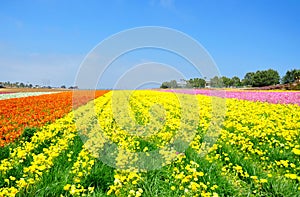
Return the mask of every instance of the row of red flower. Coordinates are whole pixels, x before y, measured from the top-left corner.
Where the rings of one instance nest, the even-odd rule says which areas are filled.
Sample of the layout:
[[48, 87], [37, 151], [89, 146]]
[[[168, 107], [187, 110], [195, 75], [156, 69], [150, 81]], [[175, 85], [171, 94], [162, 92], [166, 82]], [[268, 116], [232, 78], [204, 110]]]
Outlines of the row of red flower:
[[109, 91], [103, 90], [98, 90], [96, 91], [80, 91], [70, 92], [72, 91], [37, 96], [33, 96], [20, 98], [16, 98], [5, 100], [0, 100], [0, 147], [8, 143], [13, 141], [18, 138], [26, 127], [38, 127], [42, 126], [47, 123], [52, 122], [57, 119], [62, 117], [68, 113], [73, 109], [71, 108], [76, 108], [81, 105], [85, 104], [89, 101], [102, 95]]

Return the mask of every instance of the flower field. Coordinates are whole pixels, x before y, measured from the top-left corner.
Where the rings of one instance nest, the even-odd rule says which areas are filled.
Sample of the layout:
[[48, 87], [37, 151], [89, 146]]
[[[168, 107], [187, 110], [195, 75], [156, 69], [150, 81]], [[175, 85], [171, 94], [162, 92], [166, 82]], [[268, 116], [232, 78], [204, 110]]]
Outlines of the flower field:
[[[138, 196], [215, 196], [300, 196], [300, 109], [298, 95], [287, 92], [270, 93], [266, 96], [260, 96], [265, 92], [238, 93], [227, 91], [225, 98], [211, 96], [205, 91], [193, 96], [188, 90], [178, 93], [146, 90], [132, 91], [115, 91], [98, 91], [95, 95], [84, 91], [75, 95], [70, 92], [66, 92], [19, 98], [13, 98], [0, 101], [0, 135], [1, 141], [0, 154], [0, 196]], [[273, 95], [278, 102], [273, 101]]]
[[[227, 90], [223, 90], [219, 95], [224, 98], [233, 98], [245, 100], [254, 101], [267, 102], [277, 104], [296, 104], [300, 105], [300, 92], [298, 91], [247, 91]], [[174, 91], [179, 93], [192, 94], [201, 94], [211, 96], [217, 96], [218, 94], [218, 93], [214, 93], [214, 91], [206, 89], [179, 89], [175, 90], [163, 90], [166, 91]]]
[[[40, 93], [42, 92], [34, 93], [16, 93], [21, 97], [17, 98], [13, 98], [6, 100], [0, 100], [0, 147], [7, 143], [13, 141], [19, 137], [22, 133], [25, 128], [38, 127], [62, 117], [68, 113], [72, 110], [72, 106], [81, 105], [86, 103], [95, 97], [90, 92], [82, 91], [78, 93], [77, 92], [74, 101], [72, 100], [73, 96], [73, 92], [51, 93]], [[97, 97], [107, 92], [105, 91], [98, 91], [95, 95]]]

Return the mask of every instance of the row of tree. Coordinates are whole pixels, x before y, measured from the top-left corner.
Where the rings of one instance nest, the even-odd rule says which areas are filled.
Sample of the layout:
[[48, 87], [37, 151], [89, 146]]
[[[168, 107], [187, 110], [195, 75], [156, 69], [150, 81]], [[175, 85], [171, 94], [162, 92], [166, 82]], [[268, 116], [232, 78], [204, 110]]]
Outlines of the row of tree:
[[5, 82], [0, 82], [0, 86], [3, 87], [10, 87], [25, 88], [33, 88], [33, 85], [31, 84], [26, 83], [28, 84], [26, 84], [22, 82], [12, 82], [9, 81]]
[[243, 85], [243, 84], [239, 77], [235, 76], [231, 78], [226, 77], [224, 76], [219, 78], [219, 77], [216, 76], [211, 79], [209, 84], [208, 85], [212, 87], [239, 87]]
[[163, 82], [160, 88], [194, 88], [205, 87], [206, 85], [206, 81], [204, 79], [200, 78], [195, 78], [184, 81], [184, 83], [181, 82], [183, 82], [182, 80], [179, 84], [176, 80], [166, 81], [168, 82]]
[[[22, 82], [12, 82], [9, 81], [5, 82], [0, 82], [0, 88], [46, 88], [50, 89], [55, 87], [50, 86], [46, 86], [34, 85], [28, 83], [26, 84]], [[67, 89], [78, 89], [78, 87], [76, 86], [71, 86]], [[64, 85], [63, 85], [59, 88], [66, 89], [68, 88]]]
[[255, 72], [250, 72], [246, 73], [246, 74], [242, 80], [236, 76], [229, 78], [225, 76], [220, 77], [216, 76], [210, 79], [211, 80], [207, 80], [200, 78], [195, 78], [187, 80], [185, 84], [179, 84], [174, 80], [167, 82], [162, 82], [161, 88], [193, 88], [216, 87], [239, 87], [246, 86], [257, 87], [261, 87], [273, 85], [280, 84], [280, 81], [283, 84], [287, 84], [292, 83], [296, 81], [300, 81], [300, 69], [294, 69], [287, 71], [285, 75], [281, 79], [278, 71], [271, 69], [266, 70], [259, 70]]

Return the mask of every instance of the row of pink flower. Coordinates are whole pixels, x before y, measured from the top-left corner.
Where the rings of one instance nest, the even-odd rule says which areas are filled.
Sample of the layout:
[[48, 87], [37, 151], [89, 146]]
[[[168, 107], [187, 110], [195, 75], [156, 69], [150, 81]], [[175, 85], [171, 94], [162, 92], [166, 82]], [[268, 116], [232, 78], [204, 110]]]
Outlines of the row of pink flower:
[[198, 89], [177, 89], [171, 90], [167, 89], [169, 90], [162, 90], [164, 91], [171, 92], [175, 92], [189, 94], [201, 94], [211, 96], [216, 96], [224, 98], [233, 98], [252, 101], [257, 101], [273, 103], [278, 104], [296, 104], [300, 106], [300, 92], [298, 91], [246, 91], [238, 90], [240, 91], [228, 90], [220, 90]]

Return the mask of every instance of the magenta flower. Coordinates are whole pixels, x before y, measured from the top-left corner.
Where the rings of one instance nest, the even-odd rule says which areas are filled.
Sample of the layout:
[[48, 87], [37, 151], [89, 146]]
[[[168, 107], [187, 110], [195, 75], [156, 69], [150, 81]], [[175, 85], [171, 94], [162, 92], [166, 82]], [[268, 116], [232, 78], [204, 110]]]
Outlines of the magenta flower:
[[189, 94], [199, 94], [211, 96], [218, 96], [224, 98], [234, 98], [243, 100], [266, 102], [277, 104], [296, 104], [300, 106], [300, 92], [298, 91], [284, 91], [280, 92], [280, 91], [276, 92], [272, 91], [237, 91], [231, 90], [221, 91], [217, 90], [201, 89], [179, 89], [171, 90], [167, 89], [169, 90], [162, 90], [160, 91], [173, 92]]

